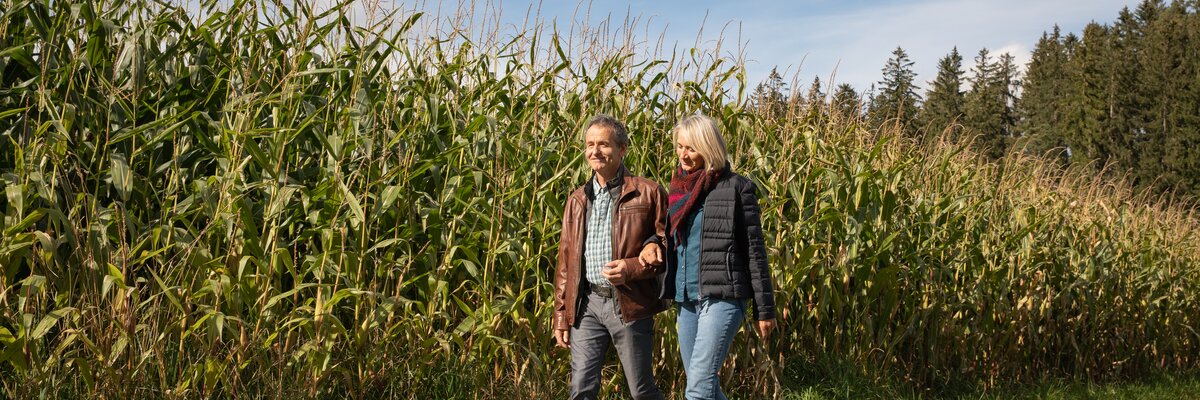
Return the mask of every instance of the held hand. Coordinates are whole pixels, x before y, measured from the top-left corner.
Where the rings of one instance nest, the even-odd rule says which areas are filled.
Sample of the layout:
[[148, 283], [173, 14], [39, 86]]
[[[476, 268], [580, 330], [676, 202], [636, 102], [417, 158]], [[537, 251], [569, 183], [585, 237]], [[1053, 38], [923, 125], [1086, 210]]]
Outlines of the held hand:
[[557, 330], [557, 328], [554, 332], [558, 347], [569, 349], [570, 347], [569, 339], [570, 335], [570, 330]]
[[602, 271], [602, 276], [610, 281], [615, 286], [624, 284], [627, 277], [627, 266], [624, 260], [614, 260], [607, 263]]
[[775, 327], [776, 323], [775, 319], [771, 319], [769, 320], [763, 320], [757, 321], [756, 329], [758, 333], [762, 339], [769, 339], [772, 331]]
[[639, 256], [639, 260], [646, 265], [661, 265], [664, 261], [662, 250], [662, 247], [656, 243], [651, 242], [645, 245]]

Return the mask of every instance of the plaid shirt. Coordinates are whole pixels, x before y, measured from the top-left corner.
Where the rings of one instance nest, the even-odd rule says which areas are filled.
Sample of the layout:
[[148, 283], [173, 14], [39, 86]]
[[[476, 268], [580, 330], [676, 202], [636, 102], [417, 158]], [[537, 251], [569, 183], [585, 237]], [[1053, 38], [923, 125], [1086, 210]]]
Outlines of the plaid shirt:
[[622, 176], [611, 179], [606, 186], [601, 186], [598, 180], [593, 179], [594, 198], [587, 216], [586, 239], [584, 251], [585, 271], [585, 277], [590, 283], [601, 286], [611, 286], [611, 282], [601, 274], [605, 264], [611, 261], [613, 256], [612, 239], [614, 208], [621, 192]]

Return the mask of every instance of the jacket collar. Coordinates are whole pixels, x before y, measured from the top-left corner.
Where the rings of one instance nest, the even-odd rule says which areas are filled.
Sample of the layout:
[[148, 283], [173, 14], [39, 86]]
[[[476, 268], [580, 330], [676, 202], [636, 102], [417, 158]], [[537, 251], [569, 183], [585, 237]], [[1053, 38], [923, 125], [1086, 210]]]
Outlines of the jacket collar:
[[[630, 173], [623, 164], [618, 170], [616, 175], [613, 179], [606, 183], [605, 188], [610, 190], [615, 187], [621, 187], [621, 193], [619, 198], [624, 198], [627, 194], [633, 190], [632, 185], [624, 185], [625, 177]], [[594, 201], [595, 197], [595, 191], [596, 175], [594, 171], [584, 186], [584, 192], [589, 202]]]

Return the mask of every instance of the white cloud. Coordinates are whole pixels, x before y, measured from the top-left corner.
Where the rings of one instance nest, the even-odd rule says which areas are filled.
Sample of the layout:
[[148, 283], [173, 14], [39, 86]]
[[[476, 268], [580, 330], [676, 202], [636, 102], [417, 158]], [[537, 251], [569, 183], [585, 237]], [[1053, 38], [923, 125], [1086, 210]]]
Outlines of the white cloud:
[[1010, 43], [995, 50], [997, 55], [1006, 53], [1014, 57], [1014, 60], [1018, 66], [1018, 70], [1023, 74], [1026, 66], [1031, 58], [1031, 48], [1023, 43], [1011, 42]]

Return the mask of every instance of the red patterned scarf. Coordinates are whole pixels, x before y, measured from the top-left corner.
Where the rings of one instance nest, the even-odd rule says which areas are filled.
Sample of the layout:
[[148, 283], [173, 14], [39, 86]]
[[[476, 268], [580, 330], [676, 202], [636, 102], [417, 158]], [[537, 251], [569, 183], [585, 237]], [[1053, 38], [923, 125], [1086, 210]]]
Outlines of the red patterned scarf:
[[680, 224], [687, 215], [695, 209], [699, 203], [715, 185], [719, 174], [722, 170], [704, 170], [688, 173], [678, 166], [670, 181], [668, 198], [669, 202], [668, 214], [670, 219], [670, 225], [667, 233], [673, 237], [677, 237]]

